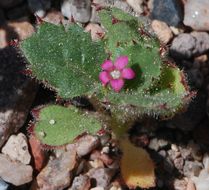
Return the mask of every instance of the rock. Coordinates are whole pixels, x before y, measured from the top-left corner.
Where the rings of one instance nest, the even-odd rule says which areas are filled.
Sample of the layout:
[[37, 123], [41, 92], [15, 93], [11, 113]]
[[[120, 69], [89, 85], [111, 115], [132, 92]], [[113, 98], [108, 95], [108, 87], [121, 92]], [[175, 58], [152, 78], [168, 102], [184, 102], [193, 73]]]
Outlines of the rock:
[[0, 50], [0, 58], [1, 62], [0, 73], [0, 114], [0, 148], [3, 144], [11, 134], [17, 132], [24, 124], [28, 114], [30, 108], [35, 96], [37, 88], [34, 81], [29, 79], [21, 73], [24, 70], [25, 66], [22, 56], [19, 55], [13, 47], [8, 47]]
[[[78, 156], [80, 157], [84, 156], [88, 154], [92, 151], [97, 147], [100, 145], [100, 141], [98, 137], [96, 136], [86, 135], [82, 137], [76, 142], [76, 148]], [[68, 150], [68, 147], [67, 148]]]
[[47, 12], [46, 16], [42, 19], [43, 21], [58, 25], [59, 24], [61, 24], [64, 19], [64, 18], [60, 11], [53, 10], [48, 12]]
[[209, 174], [209, 154], [207, 153], [205, 153], [203, 159], [203, 164], [205, 169]]
[[91, 23], [90, 23], [85, 27], [85, 31], [89, 32], [91, 33], [91, 37], [93, 41], [97, 41], [101, 39], [103, 36], [104, 38], [105, 33], [103, 28], [97, 24]]
[[101, 151], [102, 154], [109, 154], [110, 152], [110, 147], [108, 146], [104, 146]]
[[209, 50], [209, 34], [208, 34], [205, 32], [193, 32], [190, 34], [186, 33], [180, 34], [174, 39], [171, 45], [170, 52], [173, 57], [180, 58], [184, 58], [188, 59], [194, 56], [198, 56], [203, 54]]
[[195, 45], [196, 50], [195, 54], [199, 55], [203, 54], [209, 50], [209, 34], [205, 32], [197, 32], [195, 31], [190, 34], [196, 39], [196, 47]]
[[180, 151], [179, 150], [178, 146], [175, 144], [171, 144], [171, 149], [176, 152]]
[[7, 190], [9, 186], [7, 183], [0, 178], [0, 190]]
[[22, 162], [24, 164], [29, 164], [31, 159], [31, 156], [28, 150], [27, 138], [26, 137], [23, 133], [19, 133], [18, 135], [14, 135], [10, 136], [10, 137], [2, 149], [2, 153], [9, 156], [10, 158], [10, 159]]
[[130, 5], [137, 14], [142, 14], [143, 12], [143, 7], [142, 6], [143, 0], [127, 0], [126, 2]]
[[0, 29], [0, 49], [3, 48], [4, 48], [8, 45], [7, 36], [6, 30], [5, 30], [1, 28]]
[[89, 170], [89, 166], [87, 160], [83, 159], [79, 160], [81, 162], [79, 162], [77, 167], [76, 170], [75, 174], [76, 176], [79, 175], [84, 172], [84, 173]]
[[186, 160], [184, 165], [183, 172], [186, 177], [198, 176], [200, 172], [203, 167], [202, 164], [196, 161], [192, 162], [194, 161], [190, 161]]
[[122, 190], [122, 188], [120, 187], [113, 186], [108, 190]]
[[10, 160], [6, 155], [0, 154], [0, 177], [5, 181], [11, 183], [16, 186], [19, 186], [27, 183], [31, 181], [32, 180], [32, 176], [33, 170], [31, 166], [22, 164], [22, 163]]
[[158, 142], [159, 148], [162, 149], [160, 148], [164, 148], [168, 145], [168, 141], [167, 141], [163, 139], [159, 139]]
[[148, 147], [153, 150], [157, 151], [162, 148], [166, 147], [168, 144], [168, 142], [166, 140], [162, 139], [152, 138], [154, 139], [151, 139]]
[[153, 150], [158, 151], [160, 147], [159, 148], [158, 139], [156, 138], [152, 138], [154, 139], [151, 139], [148, 147]]
[[91, 185], [90, 180], [90, 178], [86, 175], [82, 175], [75, 177], [73, 181], [72, 186], [67, 190], [89, 190]]
[[105, 188], [103, 187], [95, 187], [93, 188], [89, 189], [91, 190], [105, 190]]
[[42, 18], [43, 17], [45, 16], [47, 10], [49, 10], [51, 6], [51, 0], [27, 0], [28, 2], [29, 7], [33, 14], [34, 14]]
[[208, 19], [209, 15], [208, 8], [209, 10], [209, 1], [207, 0], [195, 1], [197, 0], [189, 0], [188, 2], [187, 0], [184, 6], [184, 24], [191, 27], [195, 30], [209, 30], [209, 23]]
[[195, 185], [192, 180], [189, 180], [187, 184], [187, 186], [186, 190], [196, 190]]
[[92, 3], [99, 6], [103, 7], [107, 7], [114, 4], [115, 0], [92, 0]]
[[168, 150], [168, 154], [172, 161], [173, 160], [174, 162], [175, 159], [181, 156], [181, 153], [173, 150]]
[[151, 13], [151, 17], [152, 19], [164, 21], [166, 23], [171, 26], [177, 26], [181, 23], [183, 19], [183, 15], [181, 6], [179, 1], [173, 0], [154, 0], [153, 3], [153, 8]]
[[92, 5], [91, 15], [90, 22], [93, 23], [100, 23], [100, 20], [99, 15], [98, 15], [96, 6]]
[[105, 146], [111, 139], [111, 134], [109, 133], [104, 133], [106, 134], [102, 135], [99, 136], [100, 140], [102, 146]]
[[196, 42], [194, 37], [192, 35], [185, 33], [181, 34], [179, 34], [173, 41], [170, 48], [170, 52], [173, 57], [184, 58], [188, 58], [192, 57], [194, 49], [195, 49]]
[[186, 147], [180, 147], [180, 152], [182, 157], [186, 160], [191, 159], [191, 149], [189, 149]]
[[42, 149], [41, 144], [39, 140], [32, 135], [30, 135], [29, 142], [32, 155], [33, 161], [35, 166], [34, 166], [37, 171], [40, 171], [45, 165], [47, 161], [48, 157], [48, 152]]
[[11, 40], [15, 39], [19, 40], [23, 40], [29, 37], [34, 33], [34, 29], [32, 25], [27, 21], [21, 21], [17, 22], [8, 22], [7, 25], [3, 25], [0, 30], [0, 38], [1, 36], [0, 43], [0, 48], [4, 48], [9, 45]]
[[64, 0], [62, 3], [61, 7], [61, 11], [63, 15], [64, 16], [71, 20], [72, 16], [76, 22], [86, 23], [90, 20], [91, 16], [91, 1], [89, 0], [82, 0], [78, 1], [74, 0]]
[[167, 152], [165, 150], [161, 150], [157, 153], [160, 153], [158, 154], [164, 158], [167, 156]]
[[173, 34], [177, 36], [178, 35], [181, 33], [184, 33], [184, 29], [172, 26], [170, 26], [170, 28]]
[[206, 177], [208, 178], [193, 177], [192, 180], [194, 182], [196, 189], [197, 190], [208, 190], [209, 184], [209, 176]]
[[90, 161], [89, 162], [90, 167], [93, 168], [99, 168], [104, 167], [104, 165], [102, 161], [103, 160], [97, 159], [96, 160]]
[[183, 170], [184, 163], [184, 159], [181, 157], [174, 159], [174, 165], [179, 171]]
[[101, 155], [101, 151], [97, 150], [93, 150], [91, 154], [90, 155], [89, 160], [94, 160], [99, 159]]
[[120, 9], [124, 11], [124, 12], [131, 13], [133, 12], [131, 7], [124, 1], [119, 0], [115, 0], [114, 2], [113, 0], [113, 6]]
[[173, 185], [175, 190], [185, 190], [187, 185], [187, 182], [183, 179], [176, 179], [175, 178], [174, 183]]
[[107, 188], [108, 185], [110, 184], [111, 180], [115, 174], [116, 171], [112, 169], [106, 168], [94, 168], [90, 170], [87, 174], [90, 178], [92, 178], [97, 181], [96, 182], [97, 186]]
[[166, 23], [161, 21], [155, 20], [153, 20], [151, 25], [158, 38], [163, 44], [167, 44], [173, 37], [173, 34], [171, 30]]
[[206, 169], [202, 169], [200, 172], [198, 177], [201, 178], [208, 178], [209, 174], [207, 170]]
[[103, 162], [104, 164], [108, 166], [113, 164], [114, 160], [107, 154], [101, 154], [100, 158]]
[[37, 183], [39, 188], [44, 189], [48, 189], [52, 190], [63, 189], [69, 186], [71, 182], [72, 178], [72, 170], [75, 168], [76, 164], [76, 157], [77, 157], [76, 153], [76, 149], [74, 145], [71, 145], [71, 150], [70, 147], [68, 151], [63, 153], [60, 157], [52, 159], [50, 159], [45, 168], [41, 171], [37, 177]]
[[0, 8], [4, 8], [7, 9], [17, 6], [17, 5], [22, 3], [24, 0], [7, 0], [5, 1], [0, 1]]

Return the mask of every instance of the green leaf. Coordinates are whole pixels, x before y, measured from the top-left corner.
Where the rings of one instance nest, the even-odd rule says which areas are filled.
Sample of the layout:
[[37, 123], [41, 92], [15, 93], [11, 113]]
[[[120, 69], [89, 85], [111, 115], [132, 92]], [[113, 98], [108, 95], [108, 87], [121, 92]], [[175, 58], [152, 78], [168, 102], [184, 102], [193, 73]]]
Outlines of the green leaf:
[[84, 32], [82, 28], [75, 24], [70, 25], [66, 28], [48, 23], [43, 23], [39, 28], [37, 33], [32, 36], [21, 43], [21, 48], [29, 63], [29, 68], [31, 68], [33, 75], [39, 80], [47, 83], [46, 85], [50, 86], [57, 91], [58, 95], [63, 98], [71, 98], [76, 96], [92, 94], [95, 89], [100, 85], [98, 78], [99, 73], [101, 70], [101, 65], [106, 58], [106, 54], [102, 42], [94, 42], [92, 41], [89, 33]]
[[[122, 55], [127, 55], [129, 58], [129, 63], [128, 67], [132, 67], [137, 75], [137, 77], [129, 82], [126, 82], [125, 90], [130, 89], [134, 89], [134, 91], [142, 91], [147, 89], [151, 85], [152, 85], [155, 80], [159, 78], [161, 71], [162, 61], [159, 52], [160, 45], [157, 39], [153, 37], [144, 36], [140, 34], [138, 30], [139, 28], [139, 23], [136, 18], [118, 9], [115, 8], [111, 9], [105, 9], [98, 13], [100, 14], [101, 22], [107, 30], [106, 35], [106, 45], [105, 43], [106, 48], [110, 53], [113, 60]], [[111, 24], [113, 19], [119, 20], [115, 24]]]
[[45, 145], [53, 147], [65, 145], [65, 144], [70, 143], [78, 136], [84, 133], [85, 132], [89, 133], [94, 134], [100, 130], [101, 128], [101, 124], [96, 118], [89, 114], [85, 114], [81, 113], [78, 109], [72, 106], [68, 108], [61, 106], [53, 105], [49, 105], [40, 109], [39, 115], [35, 122], [35, 126], [32, 132], [40, 141], [43, 145]]
[[[117, 116], [117, 113], [120, 113], [120, 118], [126, 119], [134, 115], [138, 115], [140, 116], [144, 114], [152, 116], [171, 117], [176, 113], [182, 109], [185, 105], [189, 103], [193, 94], [190, 92], [183, 72], [179, 70], [176, 66], [172, 65], [165, 65], [163, 69], [160, 79], [146, 92], [134, 91], [133, 89], [132, 91], [116, 93], [112, 91], [106, 97], [113, 105], [112, 111], [113, 111], [115, 116]], [[123, 110], [123, 114], [121, 117], [121, 111], [119, 110]]]

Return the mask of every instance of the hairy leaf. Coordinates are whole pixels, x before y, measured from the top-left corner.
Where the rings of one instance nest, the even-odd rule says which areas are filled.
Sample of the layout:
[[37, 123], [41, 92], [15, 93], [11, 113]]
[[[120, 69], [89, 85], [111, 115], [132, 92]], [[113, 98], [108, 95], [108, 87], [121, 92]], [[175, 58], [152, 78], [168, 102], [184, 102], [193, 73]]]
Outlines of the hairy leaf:
[[[165, 118], [167, 117], [171, 117], [178, 112], [183, 108], [190, 102], [191, 98], [194, 94], [189, 91], [185, 77], [183, 72], [179, 70], [176, 66], [172, 65], [167, 65], [163, 67], [161, 76], [159, 80], [146, 92], [137, 91], [137, 89], [119, 93], [111, 92], [106, 97], [112, 104], [114, 115], [117, 116], [117, 113], [120, 113], [120, 117], [127, 121], [127, 118], [132, 117], [135, 115], [141, 116], [145, 114], [147, 115]], [[121, 112], [123, 109], [123, 113]]]
[[91, 38], [89, 33], [84, 32], [82, 28], [75, 24], [70, 25], [66, 28], [48, 23], [43, 23], [39, 28], [37, 33], [32, 36], [21, 43], [21, 48], [29, 63], [29, 68], [31, 68], [33, 75], [39, 80], [47, 83], [47, 85], [55, 89], [60, 97], [65, 98], [71, 98], [77, 96], [91, 94], [100, 84], [98, 78], [101, 63], [106, 59], [106, 55], [103, 46], [103, 42], [92, 42]]
[[36, 118], [35, 124], [32, 132], [40, 141], [43, 145], [51, 146], [52, 147], [61, 146], [71, 142], [78, 136], [86, 132], [89, 133], [94, 134], [101, 129], [101, 124], [96, 118], [91, 115], [87, 114], [82, 114], [77, 108], [73, 107], [72, 106], [68, 108], [60, 106], [54, 105], [50, 105], [45, 107], [44, 107], [39, 110], [38, 118]]

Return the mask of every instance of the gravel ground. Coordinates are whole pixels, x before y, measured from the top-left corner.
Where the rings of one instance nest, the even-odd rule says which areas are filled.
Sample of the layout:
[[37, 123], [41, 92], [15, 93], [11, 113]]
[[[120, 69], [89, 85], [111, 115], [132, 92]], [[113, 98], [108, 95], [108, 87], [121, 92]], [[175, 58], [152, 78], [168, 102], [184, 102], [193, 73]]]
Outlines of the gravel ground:
[[[21, 74], [25, 62], [17, 49], [11, 46], [18, 40], [23, 40], [34, 34], [37, 22], [34, 14], [46, 21], [56, 24], [70, 22], [72, 16], [78, 22], [82, 23], [86, 31], [90, 31], [93, 39], [99, 38], [98, 33], [103, 32], [96, 11], [97, 5], [104, 6], [111, 5], [117, 7], [138, 17], [143, 16], [150, 21], [149, 27], [153, 29], [159, 39], [169, 49], [169, 55], [181, 69], [185, 71], [192, 89], [197, 90], [197, 96], [192, 102], [185, 113], [177, 115], [172, 120], [164, 121], [148, 120], [144, 123], [137, 123], [130, 132], [131, 141], [137, 146], [143, 147], [148, 151], [155, 163], [156, 167], [157, 185], [155, 190], [209, 190], [209, 100], [208, 96], [209, 88], [209, 32], [209, 0], [200, 1], [194, 0], [102, 0], [65, 0], [61, 2], [54, 0], [14, 0], [0, 1], [0, 115], [0, 190], [17, 189], [32, 190], [45, 189], [54, 190], [58, 189], [81, 190], [113, 190], [128, 189], [120, 183], [118, 160], [119, 152], [112, 142], [110, 134], [100, 137], [86, 136], [79, 141], [77, 145], [69, 145], [68, 150], [54, 153], [42, 150], [38, 141], [32, 137], [28, 138], [26, 129], [31, 118], [29, 112], [33, 107], [55, 101], [55, 94], [44, 88]], [[80, 154], [77, 160], [75, 150]], [[70, 161], [70, 165], [66, 165], [66, 160]], [[92, 183], [92, 178], [96, 179], [96, 183]], [[42, 187], [38, 188], [37, 183]], [[75, 167], [76, 171], [72, 172]]]

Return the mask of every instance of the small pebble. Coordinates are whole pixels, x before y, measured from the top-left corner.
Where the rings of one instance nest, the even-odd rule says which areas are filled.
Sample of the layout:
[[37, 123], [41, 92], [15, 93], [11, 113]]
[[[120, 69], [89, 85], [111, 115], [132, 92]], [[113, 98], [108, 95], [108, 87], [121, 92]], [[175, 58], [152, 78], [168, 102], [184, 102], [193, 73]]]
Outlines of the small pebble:
[[175, 0], [154, 0], [153, 3], [153, 8], [151, 14], [152, 19], [160, 20], [165, 22], [166, 23], [171, 26], [177, 26], [181, 23], [183, 19], [183, 15], [180, 2]]
[[174, 189], [177, 190], [185, 190], [187, 185], [187, 182], [183, 179], [175, 179], [174, 182]]
[[172, 144], [171, 147], [171, 149], [175, 151], [176, 152], [180, 151], [179, 150], [178, 146], [174, 144]]
[[105, 188], [103, 187], [95, 187], [93, 188], [89, 189], [91, 190], [105, 190]]
[[204, 31], [206, 30], [209, 31], [209, 19], [208, 21], [209, 15], [209, 1], [207, 0], [200, 0], [202, 1], [194, 0], [190, 0], [188, 1], [184, 1], [186, 2], [184, 6], [184, 24], [191, 27], [195, 30], [199, 30]]
[[203, 159], [203, 164], [206, 171], [208, 171], [209, 174], [209, 154], [207, 153], [205, 153]]
[[80, 175], [76, 177], [75, 177], [72, 183], [72, 186], [67, 190], [89, 190], [91, 186], [90, 179], [88, 176], [84, 175]]
[[192, 180], [189, 180], [187, 186], [186, 190], [196, 190], [195, 185]]
[[103, 160], [97, 159], [93, 161], [89, 161], [89, 164], [91, 168], [100, 168], [104, 167], [104, 165], [102, 161]]
[[62, 0], [61, 10], [62, 14], [70, 20], [71, 20], [71, 17], [73, 17], [75, 21], [83, 23], [87, 23], [90, 20], [91, 16], [91, 1], [89, 0], [78, 0], [80, 1], [72, 0], [64, 0], [63, 2]]
[[164, 22], [156, 20], [153, 20], [151, 25], [158, 38], [162, 43], [166, 44], [173, 38], [173, 34], [171, 30], [168, 25]]
[[203, 167], [201, 163], [196, 161], [192, 162], [194, 161], [190, 161], [186, 160], [184, 165], [183, 172], [186, 177], [198, 176]]
[[158, 139], [156, 138], [152, 138], [154, 139], [151, 139], [148, 147], [153, 150], [158, 151], [160, 147], [158, 143]]
[[126, 1], [133, 9], [136, 13], [140, 15], [141, 14], [143, 13], [143, 7], [142, 6], [143, 0], [126, 0]]
[[98, 137], [96, 136], [86, 135], [82, 137], [76, 142], [76, 147], [78, 156], [80, 157], [84, 156], [88, 154], [100, 145], [100, 141]]
[[16, 160], [22, 162], [24, 164], [29, 164], [31, 159], [31, 156], [28, 149], [28, 144], [26, 136], [22, 133], [17, 134], [19, 135], [11, 135], [7, 142], [2, 149], [2, 153], [9, 156], [10, 158], [11, 159], [15, 161]]
[[96, 184], [100, 187], [106, 188], [110, 183], [112, 178], [115, 174], [116, 171], [114, 169], [104, 168], [94, 168], [90, 170], [89, 171], [87, 174], [90, 178], [94, 178], [96, 180]]
[[110, 148], [107, 146], [106, 146], [102, 148], [101, 153], [104, 154], [108, 154], [110, 152]]
[[93, 41], [97, 41], [101, 39], [103, 36], [104, 38], [105, 33], [103, 28], [97, 24], [91, 23], [90, 23], [85, 27], [85, 31], [89, 32], [91, 33], [91, 37]]
[[184, 163], [184, 159], [181, 157], [179, 158], [174, 159], [174, 165], [179, 171], [183, 170]]

